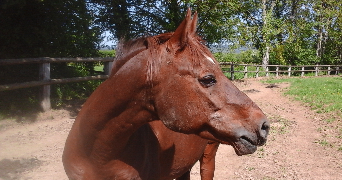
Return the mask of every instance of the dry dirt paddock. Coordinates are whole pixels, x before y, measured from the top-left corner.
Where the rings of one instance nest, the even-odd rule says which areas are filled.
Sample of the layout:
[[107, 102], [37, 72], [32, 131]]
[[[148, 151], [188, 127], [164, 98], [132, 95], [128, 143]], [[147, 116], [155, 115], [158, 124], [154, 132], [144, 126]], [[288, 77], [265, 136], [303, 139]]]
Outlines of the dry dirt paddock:
[[[258, 104], [271, 121], [272, 128], [269, 137], [268, 141], [265, 146], [259, 148], [254, 154], [240, 157], [236, 155], [231, 146], [221, 145], [217, 154], [216, 163], [215, 179], [220, 180], [230, 179], [237, 180], [242, 180], [246, 179], [251, 180], [291, 179], [306, 180], [333, 180], [342, 179], [342, 152], [330, 146], [325, 146], [318, 142], [326, 135], [319, 130], [321, 126], [325, 125], [321, 123], [324, 117], [312, 111], [300, 103], [283, 96], [282, 92], [289, 84], [282, 84], [277, 87], [269, 88], [264, 84], [257, 80], [250, 79], [234, 83]], [[37, 120], [33, 123], [17, 123], [12, 120], [4, 120], [0, 121], [0, 180], [9, 180], [13, 179], [26, 180], [62, 180], [67, 179], [61, 161], [61, 157], [66, 137], [71, 126], [74, 120], [67, 110], [53, 110], [48, 112], [40, 114]], [[199, 165], [195, 164], [190, 177], [195, 180], [199, 180]], [[342, 140], [330, 135], [330, 141]]]

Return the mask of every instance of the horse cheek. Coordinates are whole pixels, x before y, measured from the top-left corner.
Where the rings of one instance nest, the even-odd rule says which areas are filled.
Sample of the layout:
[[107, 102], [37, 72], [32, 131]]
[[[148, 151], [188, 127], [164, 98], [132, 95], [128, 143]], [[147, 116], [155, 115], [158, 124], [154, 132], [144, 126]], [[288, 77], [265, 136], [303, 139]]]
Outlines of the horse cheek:
[[205, 111], [204, 110], [201, 106], [197, 105], [201, 102], [196, 98], [193, 99], [189, 98], [183, 98], [183, 101], [175, 101], [174, 98], [170, 98], [172, 99], [167, 100], [160, 106], [161, 114], [158, 114], [161, 120], [166, 127], [174, 131], [188, 134], [192, 133], [196, 133], [203, 123], [203, 119]]

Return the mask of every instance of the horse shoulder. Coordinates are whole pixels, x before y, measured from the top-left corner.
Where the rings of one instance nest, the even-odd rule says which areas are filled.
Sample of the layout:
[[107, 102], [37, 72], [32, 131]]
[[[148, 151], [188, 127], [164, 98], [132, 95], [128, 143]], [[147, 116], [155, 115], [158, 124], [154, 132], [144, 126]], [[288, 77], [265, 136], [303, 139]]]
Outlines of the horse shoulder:
[[161, 165], [161, 172], [164, 176], [176, 178], [181, 176], [187, 172], [201, 157], [207, 144], [207, 140], [203, 139], [196, 135], [186, 134], [175, 132], [165, 127], [165, 125], [160, 121], [148, 122], [157, 138], [160, 148], [160, 162], [164, 162]]

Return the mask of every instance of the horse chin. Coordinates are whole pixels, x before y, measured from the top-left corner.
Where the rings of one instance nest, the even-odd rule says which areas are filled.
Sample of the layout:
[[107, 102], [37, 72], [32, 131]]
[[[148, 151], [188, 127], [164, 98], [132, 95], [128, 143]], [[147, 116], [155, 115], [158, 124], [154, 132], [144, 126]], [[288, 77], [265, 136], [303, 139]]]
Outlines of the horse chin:
[[232, 145], [234, 147], [235, 153], [239, 156], [250, 154], [254, 153], [257, 149], [257, 146], [252, 143], [248, 140], [243, 138], [240, 138], [240, 140], [236, 142], [233, 142]]

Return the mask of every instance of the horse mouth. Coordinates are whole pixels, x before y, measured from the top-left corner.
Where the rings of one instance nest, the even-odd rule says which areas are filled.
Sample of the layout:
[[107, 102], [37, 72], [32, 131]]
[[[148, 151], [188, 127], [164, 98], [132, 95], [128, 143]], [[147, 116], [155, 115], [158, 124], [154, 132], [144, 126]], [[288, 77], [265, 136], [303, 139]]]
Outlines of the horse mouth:
[[237, 141], [232, 143], [233, 148], [234, 147], [235, 152], [238, 156], [247, 155], [245, 154], [250, 154], [254, 153], [257, 149], [257, 145], [250, 139], [247, 137], [243, 136]]

